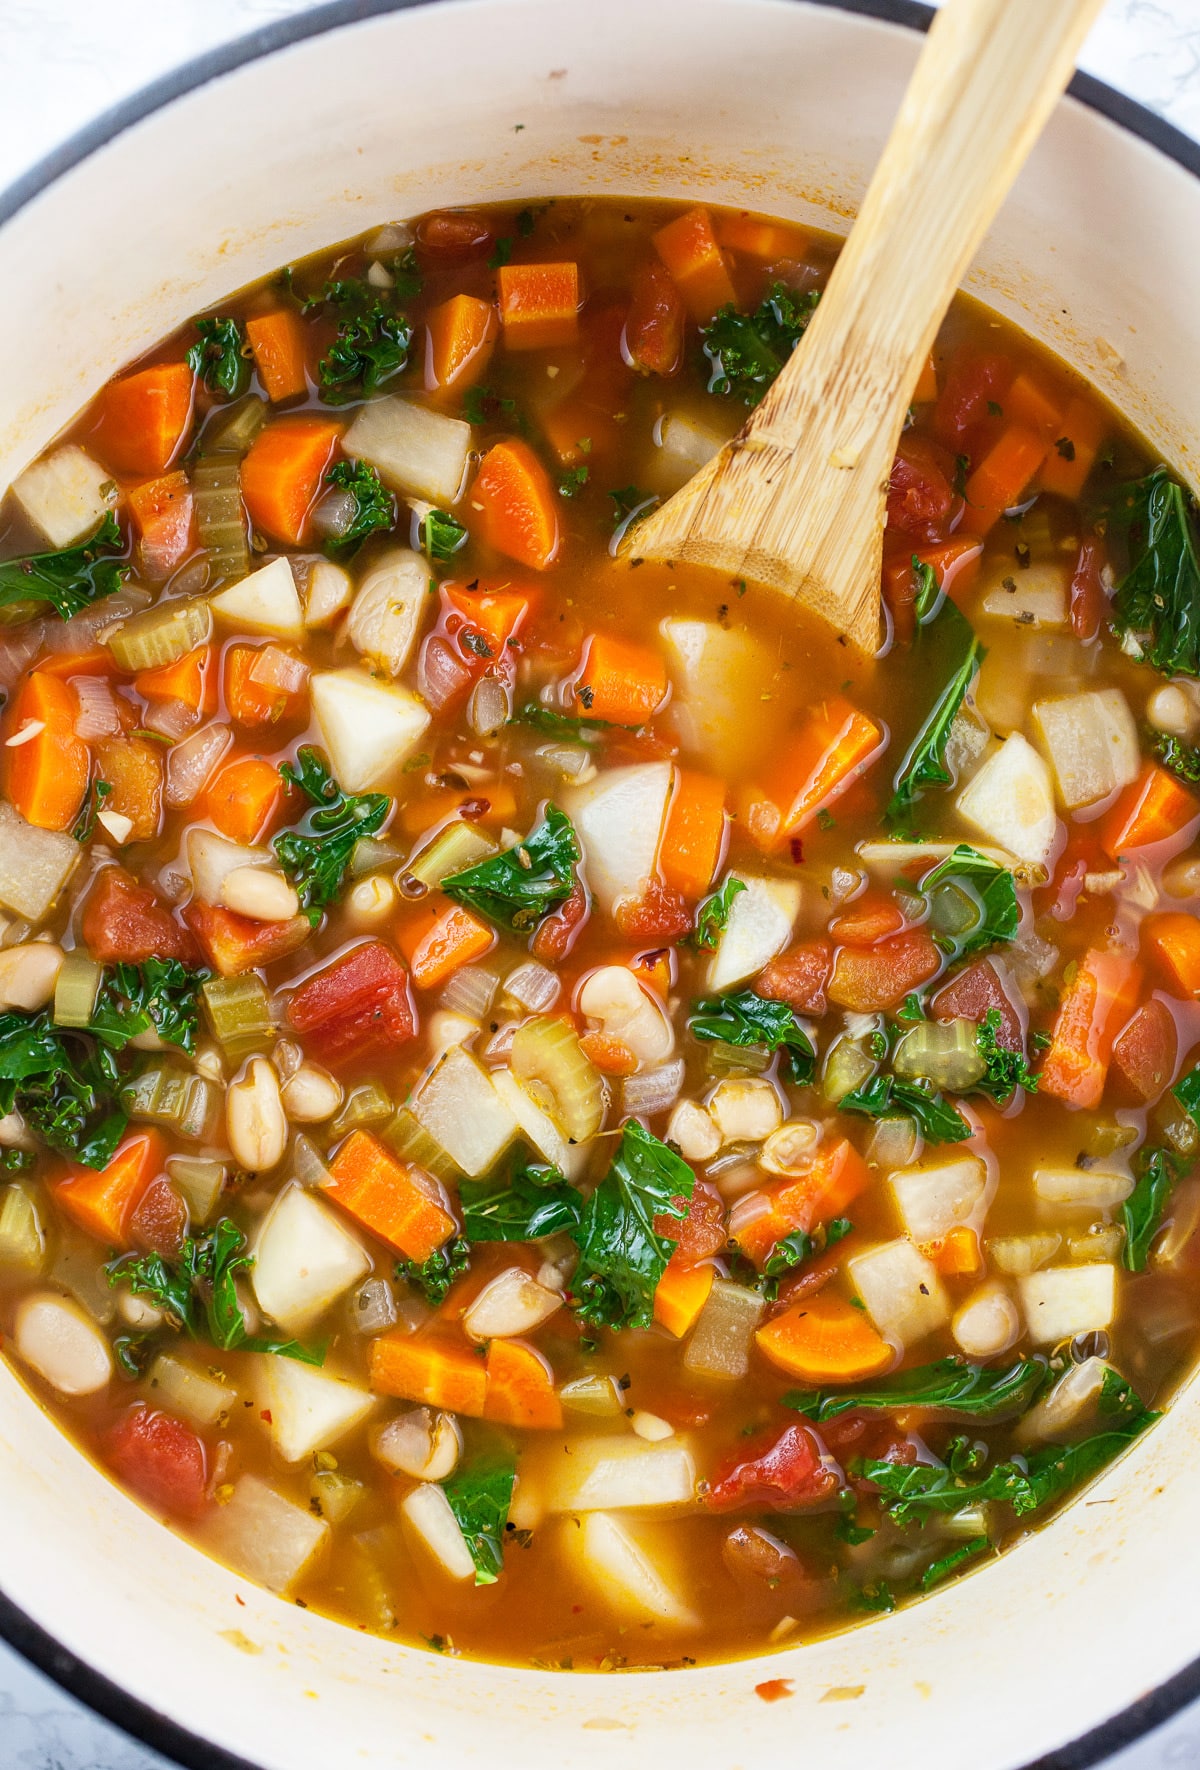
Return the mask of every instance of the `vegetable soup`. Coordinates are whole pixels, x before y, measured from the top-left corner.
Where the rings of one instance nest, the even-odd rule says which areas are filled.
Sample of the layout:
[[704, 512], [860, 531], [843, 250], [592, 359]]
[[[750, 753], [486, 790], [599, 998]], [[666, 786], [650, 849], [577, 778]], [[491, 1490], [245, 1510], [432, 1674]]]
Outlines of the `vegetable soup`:
[[1200, 916], [1200, 567], [1191, 498], [1081, 382], [983, 310], [957, 304], [920, 379], [890, 482], [882, 575], [888, 639], [873, 660], [755, 584], [639, 561], [637, 521], [731, 437], [805, 334], [838, 245], [752, 213], [564, 200], [393, 224], [223, 302], [115, 379], [10, 490], [0, 518], [0, 1324], [13, 1365], [87, 1453], [150, 1510], [248, 1578], [357, 1627], [451, 1652], [572, 1669], [694, 1664], [793, 1643], [911, 1600], [1017, 1543], [1144, 1431], [1190, 1369], [1200, 1331]]

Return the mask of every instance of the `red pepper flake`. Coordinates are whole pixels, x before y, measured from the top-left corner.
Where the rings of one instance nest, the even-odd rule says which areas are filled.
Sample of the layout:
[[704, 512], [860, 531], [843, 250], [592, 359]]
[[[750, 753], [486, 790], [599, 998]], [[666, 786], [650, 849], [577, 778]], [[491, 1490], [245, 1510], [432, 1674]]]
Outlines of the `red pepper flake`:
[[801, 837], [792, 837], [789, 842], [789, 850], [794, 864], [802, 864], [804, 859], [803, 843]]
[[793, 1695], [793, 1685], [791, 1680], [780, 1678], [765, 1681], [755, 1686], [755, 1694], [765, 1702], [771, 1703], [789, 1697]]
[[265, 1409], [260, 1411], [260, 1419], [265, 1423], [272, 1424], [272, 1415], [270, 1409]]

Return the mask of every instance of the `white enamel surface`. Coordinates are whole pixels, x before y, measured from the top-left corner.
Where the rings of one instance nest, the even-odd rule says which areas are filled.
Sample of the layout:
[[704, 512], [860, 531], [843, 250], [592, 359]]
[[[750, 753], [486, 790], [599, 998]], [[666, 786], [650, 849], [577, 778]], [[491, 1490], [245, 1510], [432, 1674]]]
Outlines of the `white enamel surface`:
[[[9, 1598], [83, 1660], [186, 1728], [270, 1770], [521, 1765], [524, 1770], [683, 1764], [709, 1770], [805, 1757], [841, 1769], [960, 1770], [966, 1744], [973, 1770], [1011, 1770], [1082, 1734], [1163, 1681], [1200, 1652], [1200, 1598], [1188, 1553], [1198, 1496], [1196, 1396], [1190, 1395], [1079, 1505], [1019, 1549], [906, 1612], [805, 1649], [684, 1675], [579, 1679], [469, 1664], [358, 1636], [250, 1587], [172, 1537], [89, 1466], [7, 1371], [0, 1375], [0, 1490], [22, 1529], [5, 1533], [0, 1580]], [[0, 333], [0, 481], [9, 479], [67, 420], [99, 380], [193, 310], [288, 258], [429, 203], [572, 191], [705, 196], [844, 227], [917, 48], [902, 29], [781, 0], [457, 0], [364, 22], [218, 80], [127, 132], [0, 229], [7, 323]], [[986, 247], [970, 286], [1088, 370], [1179, 467], [1195, 463], [1200, 189], [1177, 167], [1078, 106], [1063, 106]], [[791, 1701], [764, 1705], [753, 1686], [768, 1676], [793, 1680]]]

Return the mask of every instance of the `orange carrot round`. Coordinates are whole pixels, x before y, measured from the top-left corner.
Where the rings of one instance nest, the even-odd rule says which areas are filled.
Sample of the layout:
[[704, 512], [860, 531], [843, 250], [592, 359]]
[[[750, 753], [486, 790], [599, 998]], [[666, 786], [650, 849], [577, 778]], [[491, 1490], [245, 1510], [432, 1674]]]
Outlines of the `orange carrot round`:
[[69, 683], [51, 675], [36, 671], [26, 679], [14, 699], [8, 719], [7, 743], [27, 732], [32, 734], [6, 750], [6, 794], [26, 821], [43, 829], [67, 831], [76, 819], [88, 787], [91, 757], [87, 744], [74, 733], [79, 709], [76, 691]]
[[555, 493], [545, 468], [528, 444], [518, 439], [507, 439], [495, 445], [485, 457], [471, 491], [471, 503], [481, 509], [483, 534], [488, 543], [501, 553], [532, 569], [541, 570], [552, 564], [558, 554], [560, 539]]
[[865, 1313], [840, 1297], [824, 1292], [798, 1303], [757, 1330], [755, 1338], [760, 1350], [771, 1362], [792, 1376], [814, 1385], [857, 1382], [888, 1369], [896, 1356], [892, 1347], [871, 1324]]

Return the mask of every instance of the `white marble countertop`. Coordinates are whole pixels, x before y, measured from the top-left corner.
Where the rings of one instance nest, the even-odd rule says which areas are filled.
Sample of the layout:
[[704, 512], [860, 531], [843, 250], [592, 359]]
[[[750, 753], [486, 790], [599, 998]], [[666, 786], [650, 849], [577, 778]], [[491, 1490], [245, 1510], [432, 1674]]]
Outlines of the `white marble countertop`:
[[[204, 51], [248, 33], [273, 20], [312, 9], [316, 0], [0, 0], [0, 189], [100, 113], [164, 73]], [[1165, 116], [1175, 125], [1200, 140], [1200, 0], [1109, 0], [1084, 49], [1082, 67]], [[92, 1715], [0, 1643], [0, 1770], [168, 1770], [167, 1761]], [[1200, 1707], [1199, 1703], [1109, 1762], [1108, 1770], [1200, 1770]]]

